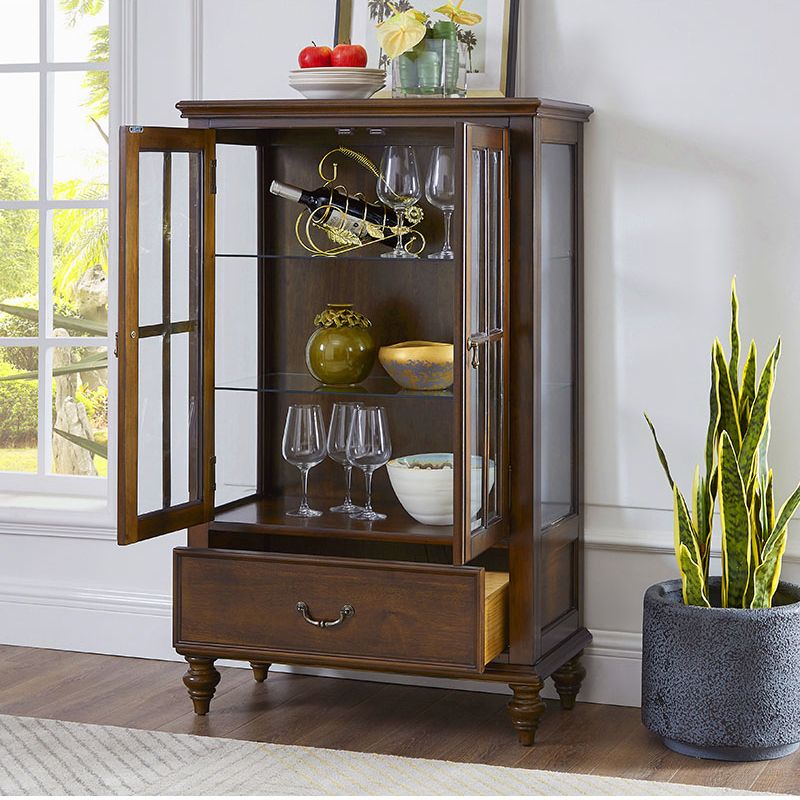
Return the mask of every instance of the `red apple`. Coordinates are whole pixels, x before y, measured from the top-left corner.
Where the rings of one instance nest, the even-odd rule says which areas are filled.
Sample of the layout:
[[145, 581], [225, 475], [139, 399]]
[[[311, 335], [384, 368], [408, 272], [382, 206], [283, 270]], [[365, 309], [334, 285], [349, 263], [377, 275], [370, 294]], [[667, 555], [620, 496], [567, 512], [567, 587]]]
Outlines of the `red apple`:
[[333, 50], [331, 54], [330, 65], [336, 67], [366, 67], [368, 59], [367, 52], [363, 46], [350, 44], [339, 44]]
[[332, 49], [326, 46], [318, 46], [312, 41], [313, 46], [309, 46], [302, 49], [298, 56], [298, 63], [301, 68], [306, 68], [329, 67], [332, 65]]

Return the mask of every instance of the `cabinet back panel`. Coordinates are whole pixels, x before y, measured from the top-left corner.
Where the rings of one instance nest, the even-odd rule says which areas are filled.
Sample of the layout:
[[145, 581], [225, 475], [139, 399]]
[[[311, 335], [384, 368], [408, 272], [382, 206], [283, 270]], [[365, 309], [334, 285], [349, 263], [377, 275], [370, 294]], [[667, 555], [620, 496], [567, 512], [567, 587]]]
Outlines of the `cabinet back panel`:
[[[291, 141], [284, 142], [287, 133], [266, 134], [263, 147], [264, 169], [263, 205], [265, 238], [263, 253], [271, 255], [303, 255], [307, 252], [298, 243], [295, 228], [297, 218], [304, 206], [271, 194], [268, 187], [274, 179], [308, 190], [314, 190], [336, 174], [335, 186], [352, 195], [360, 193], [369, 202], [377, 202], [375, 176], [351, 157], [341, 152], [330, 155], [323, 166], [324, 179], [320, 174], [319, 163], [325, 154], [339, 147], [348, 148], [367, 157], [376, 168], [380, 168], [384, 146], [412, 144], [416, 158], [422, 195], [418, 204], [425, 214], [417, 228], [426, 239], [425, 253], [439, 249], [443, 233], [442, 213], [426, 200], [424, 189], [433, 146], [456, 146], [454, 129], [433, 129], [422, 132], [408, 129], [386, 129], [385, 135], [337, 135], [335, 131], [291, 131]], [[354, 251], [360, 257], [378, 257], [387, 249], [379, 243]], [[330, 244], [324, 233], [318, 231], [313, 240], [322, 248]], [[460, 195], [461, 179], [456, 175], [456, 193]], [[453, 240], [459, 238], [454, 229]]]
[[[313, 318], [330, 303], [352, 303], [355, 309], [369, 318], [376, 347], [409, 340], [453, 341], [456, 297], [455, 265], [460, 263], [460, 254], [452, 261], [378, 259], [387, 248], [374, 244], [346, 258], [264, 258], [260, 262], [264, 284], [262, 298], [264, 365], [269, 372], [306, 373], [305, 346], [314, 329]], [[262, 146], [263, 181], [261, 253], [295, 256], [304, 252], [296, 240], [295, 222], [302, 207], [267, 192], [272, 178], [311, 190], [322, 184], [317, 165], [324, 153], [341, 145], [365, 154], [379, 167], [384, 145], [413, 143], [423, 186], [433, 145], [454, 145], [454, 128], [418, 130], [388, 128], [378, 136], [359, 128], [351, 135], [338, 135], [332, 130], [277, 131], [265, 133]], [[361, 401], [387, 406], [394, 456], [425, 452], [453, 452], [453, 408], [451, 399], [375, 396]], [[299, 487], [299, 472], [282, 460], [279, 446], [288, 405], [293, 402], [312, 402], [312, 397], [288, 394], [271, 396], [264, 401], [264, 490], [269, 495], [296, 495]], [[312, 470], [309, 482], [310, 496], [339, 501], [343, 492], [343, 469], [329, 460]], [[343, 184], [350, 193], [362, 192], [368, 200], [375, 200], [375, 177], [344, 154], [336, 154], [339, 169], [337, 184]], [[426, 253], [440, 248], [443, 233], [442, 212], [430, 206], [423, 197], [420, 204], [426, 214], [419, 228], [428, 241]], [[373, 489], [375, 504], [405, 515], [390, 486], [385, 468], [375, 474]], [[321, 403], [327, 423], [336, 396], [323, 392], [313, 400]], [[353, 475], [355, 496], [363, 496], [363, 478], [358, 472]], [[386, 375], [376, 358], [372, 376]]]
[[[287, 260], [274, 263], [266, 262], [262, 268], [268, 272], [270, 291], [266, 313], [270, 334], [271, 372], [305, 372], [305, 345], [314, 328], [313, 318], [330, 303], [352, 303], [355, 310], [367, 316], [372, 324], [370, 331], [378, 347], [408, 340], [453, 341], [455, 291], [453, 262], [403, 261], [349, 261], [339, 258], [308, 261]], [[376, 359], [373, 375], [386, 375]]]
[[[427, 452], [453, 452], [452, 399], [440, 399], [377, 397], [360, 399], [366, 404], [382, 405], [386, 408], [393, 451], [392, 457]], [[326, 425], [330, 422], [332, 406], [338, 396], [320, 392], [319, 396], [275, 395], [271, 397], [268, 425], [271, 433], [267, 439], [275, 444], [267, 454], [269, 465], [265, 482], [265, 490], [268, 495], [299, 496], [300, 478], [298, 469], [284, 461], [281, 452], [282, 433], [288, 407], [292, 403], [317, 403], [321, 405]], [[309, 495], [312, 501], [327, 502], [329, 506], [341, 502], [344, 491], [344, 469], [329, 458], [309, 472]], [[379, 511], [407, 516], [398, 501], [390, 485], [387, 470], [383, 467], [373, 474], [373, 506]], [[364, 492], [363, 473], [353, 469], [353, 502], [363, 502]]]

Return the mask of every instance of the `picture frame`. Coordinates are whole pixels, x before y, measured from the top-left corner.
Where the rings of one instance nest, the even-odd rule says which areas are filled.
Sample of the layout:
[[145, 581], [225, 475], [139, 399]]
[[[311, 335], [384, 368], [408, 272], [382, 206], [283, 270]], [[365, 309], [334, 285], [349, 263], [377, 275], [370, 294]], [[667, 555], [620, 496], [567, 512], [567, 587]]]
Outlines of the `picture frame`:
[[[482, 21], [471, 30], [473, 47], [468, 44], [468, 56], [470, 60], [468, 67], [467, 96], [515, 96], [516, 81], [517, 44], [519, 21], [519, 0], [465, 0], [465, 8], [482, 15]], [[380, 49], [374, 29], [391, 12], [389, 2], [399, 8], [407, 4], [393, 0], [336, 0], [335, 41], [361, 44], [367, 49], [370, 67], [386, 66], [386, 58]], [[447, 0], [412, 0], [408, 4], [428, 14]], [[391, 69], [387, 69], [387, 88], [380, 94], [391, 94]]]

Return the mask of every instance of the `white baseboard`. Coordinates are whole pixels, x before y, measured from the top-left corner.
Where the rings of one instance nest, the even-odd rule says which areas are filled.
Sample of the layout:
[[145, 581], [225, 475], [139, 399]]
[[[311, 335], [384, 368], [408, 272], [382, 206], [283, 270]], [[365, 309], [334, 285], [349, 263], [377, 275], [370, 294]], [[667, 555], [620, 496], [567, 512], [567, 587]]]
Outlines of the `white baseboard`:
[[[38, 583], [5, 581], [0, 587], [0, 640], [4, 644], [167, 660], [181, 660], [171, 647], [171, 598], [167, 595], [155, 595], [104, 589], [48, 585]], [[610, 631], [594, 631], [594, 642], [586, 649], [584, 659], [587, 675], [580, 697], [583, 701], [620, 705], [639, 706], [641, 636], [633, 633]], [[506, 685], [489, 682], [450, 680], [354, 671], [275, 665], [273, 670], [354, 679], [500, 693], [508, 692]], [[554, 691], [548, 681], [544, 696], [555, 697]], [[219, 661], [222, 665], [242, 666], [241, 662]]]

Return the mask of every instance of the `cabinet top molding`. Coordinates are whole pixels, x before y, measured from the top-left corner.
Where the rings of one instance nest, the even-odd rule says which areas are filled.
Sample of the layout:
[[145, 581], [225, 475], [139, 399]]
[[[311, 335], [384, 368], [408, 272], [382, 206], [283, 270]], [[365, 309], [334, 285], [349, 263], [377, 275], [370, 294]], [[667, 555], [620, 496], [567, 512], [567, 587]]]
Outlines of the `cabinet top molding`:
[[333, 117], [371, 118], [380, 117], [437, 117], [454, 119], [507, 116], [535, 116], [582, 122], [586, 122], [594, 110], [588, 105], [536, 98], [470, 97], [461, 99], [401, 99], [385, 98], [358, 100], [187, 100], [175, 104], [184, 119], [241, 119]]

